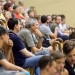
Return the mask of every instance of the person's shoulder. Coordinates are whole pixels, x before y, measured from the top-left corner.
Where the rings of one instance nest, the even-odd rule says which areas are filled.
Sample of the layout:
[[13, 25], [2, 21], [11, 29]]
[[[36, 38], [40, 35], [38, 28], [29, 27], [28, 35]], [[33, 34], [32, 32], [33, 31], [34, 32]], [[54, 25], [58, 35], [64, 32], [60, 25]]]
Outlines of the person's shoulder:
[[16, 35], [18, 34], [13, 33], [9, 33], [9, 35], [10, 39], [14, 41], [15, 39], [15, 41], [20, 38]]
[[69, 75], [68, 71], [65, 69], [64, 68], [63, 75]]
[[9, 36], [13, 38], [18, 37], [17, 34], [10, 32], [9, 31]]
[[30, 33], [29, 29], [25, 28], [21, 30], [17, 33], [20, 34]]

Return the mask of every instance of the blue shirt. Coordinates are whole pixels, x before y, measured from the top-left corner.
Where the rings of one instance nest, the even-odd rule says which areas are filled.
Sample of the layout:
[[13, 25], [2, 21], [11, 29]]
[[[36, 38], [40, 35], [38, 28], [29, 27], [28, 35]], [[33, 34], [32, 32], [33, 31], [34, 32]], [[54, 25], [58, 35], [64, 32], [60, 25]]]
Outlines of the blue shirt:
[[15, 64], [22, 67], [24, 63], [26, 58], [25, 55], [24, 55], [19, 51], [21, 50], [25, 48], [25, 47], [22, 42], [20, 38], [14, 33], [13, 32], [9, 32], [9, 36], [10, 38], [13, 42], [13, 48], [12, 49], [15, 62]]
[[58, 28], [57, 33], [59, 37], [63, 36], [64, 35], [60, 29], [61, 28]]

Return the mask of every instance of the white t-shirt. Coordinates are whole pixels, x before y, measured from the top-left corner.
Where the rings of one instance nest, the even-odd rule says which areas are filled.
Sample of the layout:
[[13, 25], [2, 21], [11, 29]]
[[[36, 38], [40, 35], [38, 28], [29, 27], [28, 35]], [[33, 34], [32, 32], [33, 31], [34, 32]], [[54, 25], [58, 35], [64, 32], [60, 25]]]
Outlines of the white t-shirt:
[[63, 26], [60, 22], [59, 27], [62, 31], [63, 30], [67, 29], [66, 26], [66, 24], [63, 24]]

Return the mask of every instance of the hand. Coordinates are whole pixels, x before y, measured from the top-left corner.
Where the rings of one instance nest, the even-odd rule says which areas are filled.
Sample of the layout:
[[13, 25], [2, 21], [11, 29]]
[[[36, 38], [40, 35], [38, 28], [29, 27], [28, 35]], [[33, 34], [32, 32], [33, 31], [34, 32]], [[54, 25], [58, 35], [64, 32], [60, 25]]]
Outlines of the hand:
[[42, 46], [39, 50], [38, 48], [38, 52], [44, 49], [43, 48]]
[[13, 44], [12, 39], [11, 41], [9, 38], [8, 43], [9, 48], [12, 48], [13, 46]]
[[56, 27], [55, 30], [58, 30], [58, 27]]
[[36, 29], [35, 31], [35, 35], [36, 33], [39, 37], [40, 39], [42, 36], [42, 34], [39, 29]]
[[51, 46], [49, 46], [48, 49], [50, 53], [53, 51], [53, 47]]

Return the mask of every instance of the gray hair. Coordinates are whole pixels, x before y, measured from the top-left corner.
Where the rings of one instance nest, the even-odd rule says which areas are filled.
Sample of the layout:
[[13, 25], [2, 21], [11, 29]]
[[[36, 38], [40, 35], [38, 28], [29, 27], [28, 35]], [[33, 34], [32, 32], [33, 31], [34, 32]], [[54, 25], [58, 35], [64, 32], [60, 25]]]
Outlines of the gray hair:
[[26, 22], [25, 27], [27, 28], [31, 28], [32, 24], [33, 26], [37, 20], [33, 18], [31, 18], [27, 21]]

